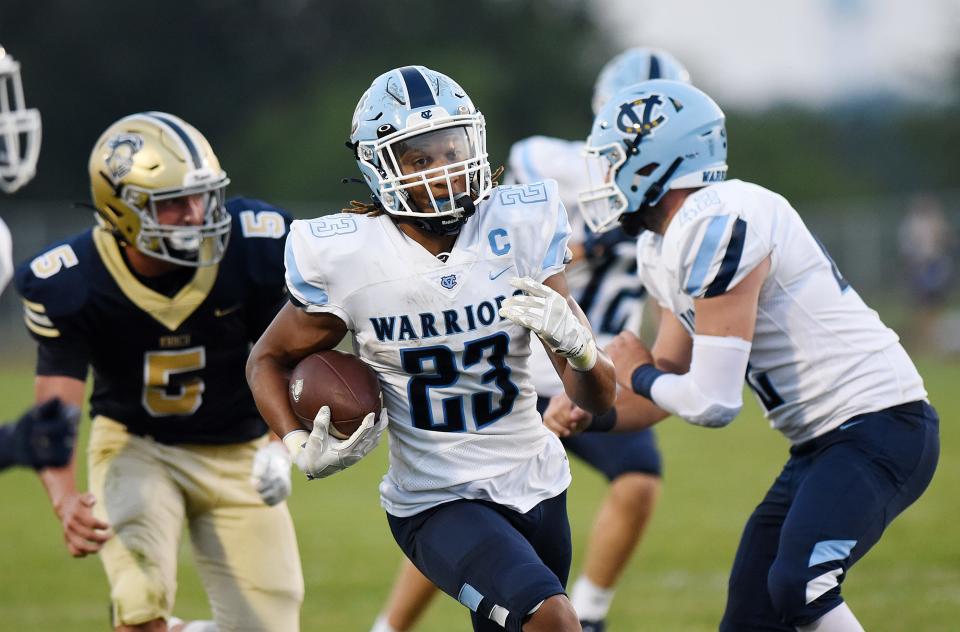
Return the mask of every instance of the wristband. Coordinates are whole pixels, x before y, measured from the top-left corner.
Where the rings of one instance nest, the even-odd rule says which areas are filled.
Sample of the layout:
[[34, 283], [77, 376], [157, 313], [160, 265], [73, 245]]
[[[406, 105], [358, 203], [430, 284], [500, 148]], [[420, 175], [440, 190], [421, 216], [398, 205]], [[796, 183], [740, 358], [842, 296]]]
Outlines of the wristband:
[[634, 392], [652, 401], [651, 389], [655, 380], [666, 373], [658, 369], [650, 363], [638, 366], [631, 375], [631, 385]]
[[594, 416], [589, 426], [583, 432], [608, 432], [612, 430], [616, 424], [617, 420], [617, 412], [615, 407], [600, 415]]
[[305, 430], [300, 429], [289, 432], [285, 435], [282, 440], [288, 451], [292, 460], [295, 461], [296, 457], [303, 448], [306, 441], [309, 437], [309, 433]]
[[591, 335], [584, 349], [577, 356], [568, 358], [568, 362], [574, 370], [581, 372], [591, 371], [596, 364], [598, 356], [596, 344]]

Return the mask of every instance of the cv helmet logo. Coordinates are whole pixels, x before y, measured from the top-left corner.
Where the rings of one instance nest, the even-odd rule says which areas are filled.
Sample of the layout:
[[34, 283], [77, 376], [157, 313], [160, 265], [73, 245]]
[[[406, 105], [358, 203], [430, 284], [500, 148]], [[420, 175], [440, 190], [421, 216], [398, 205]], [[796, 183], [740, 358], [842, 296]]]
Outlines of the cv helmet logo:
[[456, 275], [446, 275], [441, 277], [440, 282], [441, 286], [445, 289], [451, 289], [457, 285], [457, 279]]
[[105, 161], [111, 179], [115, 182], [126, 176], [132, 169], [134, 155], [142, 149], [144, 144], [143, 138], [136, 134], [119, 134], [109, 139], [106, 145], [111, 150]]
[[290, 383], [291, 398], [292, 397], [294, 402], [299, 402], [302, 394], [303, 388], [303, 380], [301, 377]]
[[634, 144], [646, 136], [653, 134], [655, 130], [664, 124], [669, 119], [663, 112], [663, 98], [658, 93], [623, 103], [622, 102], [616, 122], [618, 129], [626, 134], [635, 134], [639, 138], [633, 141]]

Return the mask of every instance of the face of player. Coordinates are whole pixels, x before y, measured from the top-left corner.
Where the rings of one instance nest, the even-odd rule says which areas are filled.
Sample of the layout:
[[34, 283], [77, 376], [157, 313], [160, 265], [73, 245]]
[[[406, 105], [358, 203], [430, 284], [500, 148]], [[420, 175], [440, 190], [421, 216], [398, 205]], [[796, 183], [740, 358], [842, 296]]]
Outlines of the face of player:
[[416, 175], [416, 177], [404, 178], [401, 183], [424, 183], [406, 189], [414, 203], [421, 210], [432, 210], [431, 195], [439, 204], [451, 200], [457, 195], [467, 191], [467, 175], [448, 176], [445, 167], [469, 160], [472, 156], [471, 145], [466, 129], [462, 127], [453, 127], [422, 134], [398, 142], [395, 149], [398, 164], [401, 175]]
[[208, 194], [200, 193], [156, 201], [155, 205], [157, 222], [161, 225], [191, 227], [180, 231], [176, 231], [166, 238], [169, 246], [172, 250], [183, 253], [189, 253], [196, 252], [200, 247], [202, 238], [199, 230], [195, 230], [191, 228], [204, 225]]
[[162, 225], [195, 226], [204, 224], [205, 205], [206, 194], [194, 194], [185, 196], [157, 201], [156, 208], [157, 222]]

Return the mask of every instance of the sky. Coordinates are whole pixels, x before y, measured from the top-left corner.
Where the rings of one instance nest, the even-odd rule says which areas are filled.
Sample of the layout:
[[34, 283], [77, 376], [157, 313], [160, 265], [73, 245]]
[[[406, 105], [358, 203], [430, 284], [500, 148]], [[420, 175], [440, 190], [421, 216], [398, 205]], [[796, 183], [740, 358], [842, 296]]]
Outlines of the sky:
[[950, 65], [960, 58], [960, 0], [593, 0], [601, 21], [621, 46], [655, 46], [669, 50], [688, 66], [693, 82], [724, 103], [750, 108], [786, 101], [815, 106], [881, 94], [892, 94], [911, 101], [942, 102], [949, 89]]

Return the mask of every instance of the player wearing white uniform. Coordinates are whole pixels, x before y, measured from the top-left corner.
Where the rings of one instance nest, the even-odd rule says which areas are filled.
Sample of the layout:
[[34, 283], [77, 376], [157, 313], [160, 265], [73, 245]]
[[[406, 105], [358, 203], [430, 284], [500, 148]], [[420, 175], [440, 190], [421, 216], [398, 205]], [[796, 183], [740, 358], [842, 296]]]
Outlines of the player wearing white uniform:
[[295, 420], [286, 395], [288, 368], [313, 351], [332, 347], [349, 331], [358, 354], [378, 372], [391, 425], [390, 468], [379, 489], [397, 544], [431, 581], [470, 608], [475, 630], [579, 630], [576, 614], [562, 591], [571, 559], [564, 497], [570, 474], [561, 444], [540, 422], [527, 366], [532, 330], [549, 346], [570, 398], [593, 412], [605, 412], [614, 402], [613, 368], [597, 347], [586, 321], [568, 301], [563, 269], [570, 228], [554, 182], [494, 188], [486, 155], [484, 121], [462, 89], [450, 78], [421, 66], [407, 66], [380, 75], [362, 97], [354, 115], [350, 143], [376, 203], [357, 212], [294, 223], [287, 244], [287, 279], [291, 300], [253, 348], [247, 374], [262, 413], [290, 449], [299, 468], [312, 477], [330, 475], [371, 451], [386, 422], [369, 416], [351, 438], [339, 441], [328, 436], [329, 409], [323, 407], [309, 436]]
[[[25, 106], [20, 71], [20, 64], [0, 45], [0, 190], [8, 194], [14, 193], [34, 176], [40, 147], [41, 123], [39, 110]], [[63, 406], [60, 400], [56, 399], [26, 411], [17, 422], [0, 425], [0, 469], [16, 465], [37, 468], [65, 465], [71, 458], [79, 414], [78, 410]], [[13, 277], [12, 238], [7, 225], [0, 218], [0, 294]]]
[[610, 347], [620, 385], [644, 396], [645, 424], [673, 413], [698, 426], [717, 427], [730, 423], [740, 411], [744, 375], [773, 425], [791, 441], [791, 458], [747, 524], [731, 574], [727, 607], [720, 629], [843, 632], [863, 630], [839, 593], [846, 571], [876, 543], [888, 523], [921, 495], [932, 477], [939, 452], [938, 417], [927, 401], [921, 378], [893, 332], [862, 301], [784, 198], [759, 186], [736, 180], [722, 183], [726, 172], [726, 138], [723, 112], [705, 93], [677, 82], [650, 81], [623, 90], [597, 116], [586, 148], [605, 175], [598, 186], [581, 194], [581, 207], [590, 226], [599, 230], [621, 223], [629, 230], [646, 229], [638, 244], [639, 276], [664, 313], [652, 353], [633, 334], [621, 333]]
[[[572, 232], [569, 243], [573, 258], [565, 271], [570, 291], [594, 328], [598, 344], [604, 347], [621, 328], [639, 332], [644, 292], [636, 274], [636, 241], [621, 231], [588, 237], [582, 217], [577, 211], [577, 193], [587, 185], [582, 154], [583, 142], [534, 135], [511, 146], [507, 180], [516, 183], [536, 183], [548, 179], [557, 180], [562, 201], [570, 214]], [[660, 486], [661, 458], [652, 429], [645, 429], [629, 435], [608, 436], [592, 433], [580, 436], [561, 434], [564, 447], [607, 477], [612, 483], [592, 529], [582, 573], [574, 583], [570, 596], [585, 632], [603, 632], [616, 584], [652, 514]], [[687, 70], [668, 52], [650, 48], [630, 48], [610, 60], [600, 72], [594, 88], [593, 113], [617, 90], [645, 79], [664, 78], [689, 81]], [[405, 632], [412, 629], [437, 591], [408, 560], [404, 560], [386, 606], [370, 632]], [[563, 393], [563, 387], [545, 351], [535, 344], [530, 360], [531, 378], [537, 394], [538, 407], [548, 428], [563, 430], [553, 419], [565, 420], [572, 414], [580, 414]], [[625, 392], [615, 409], [629, 415], [631, 394]], [[613, 422], [613, 412], [605, 418], [608, 424]]]

